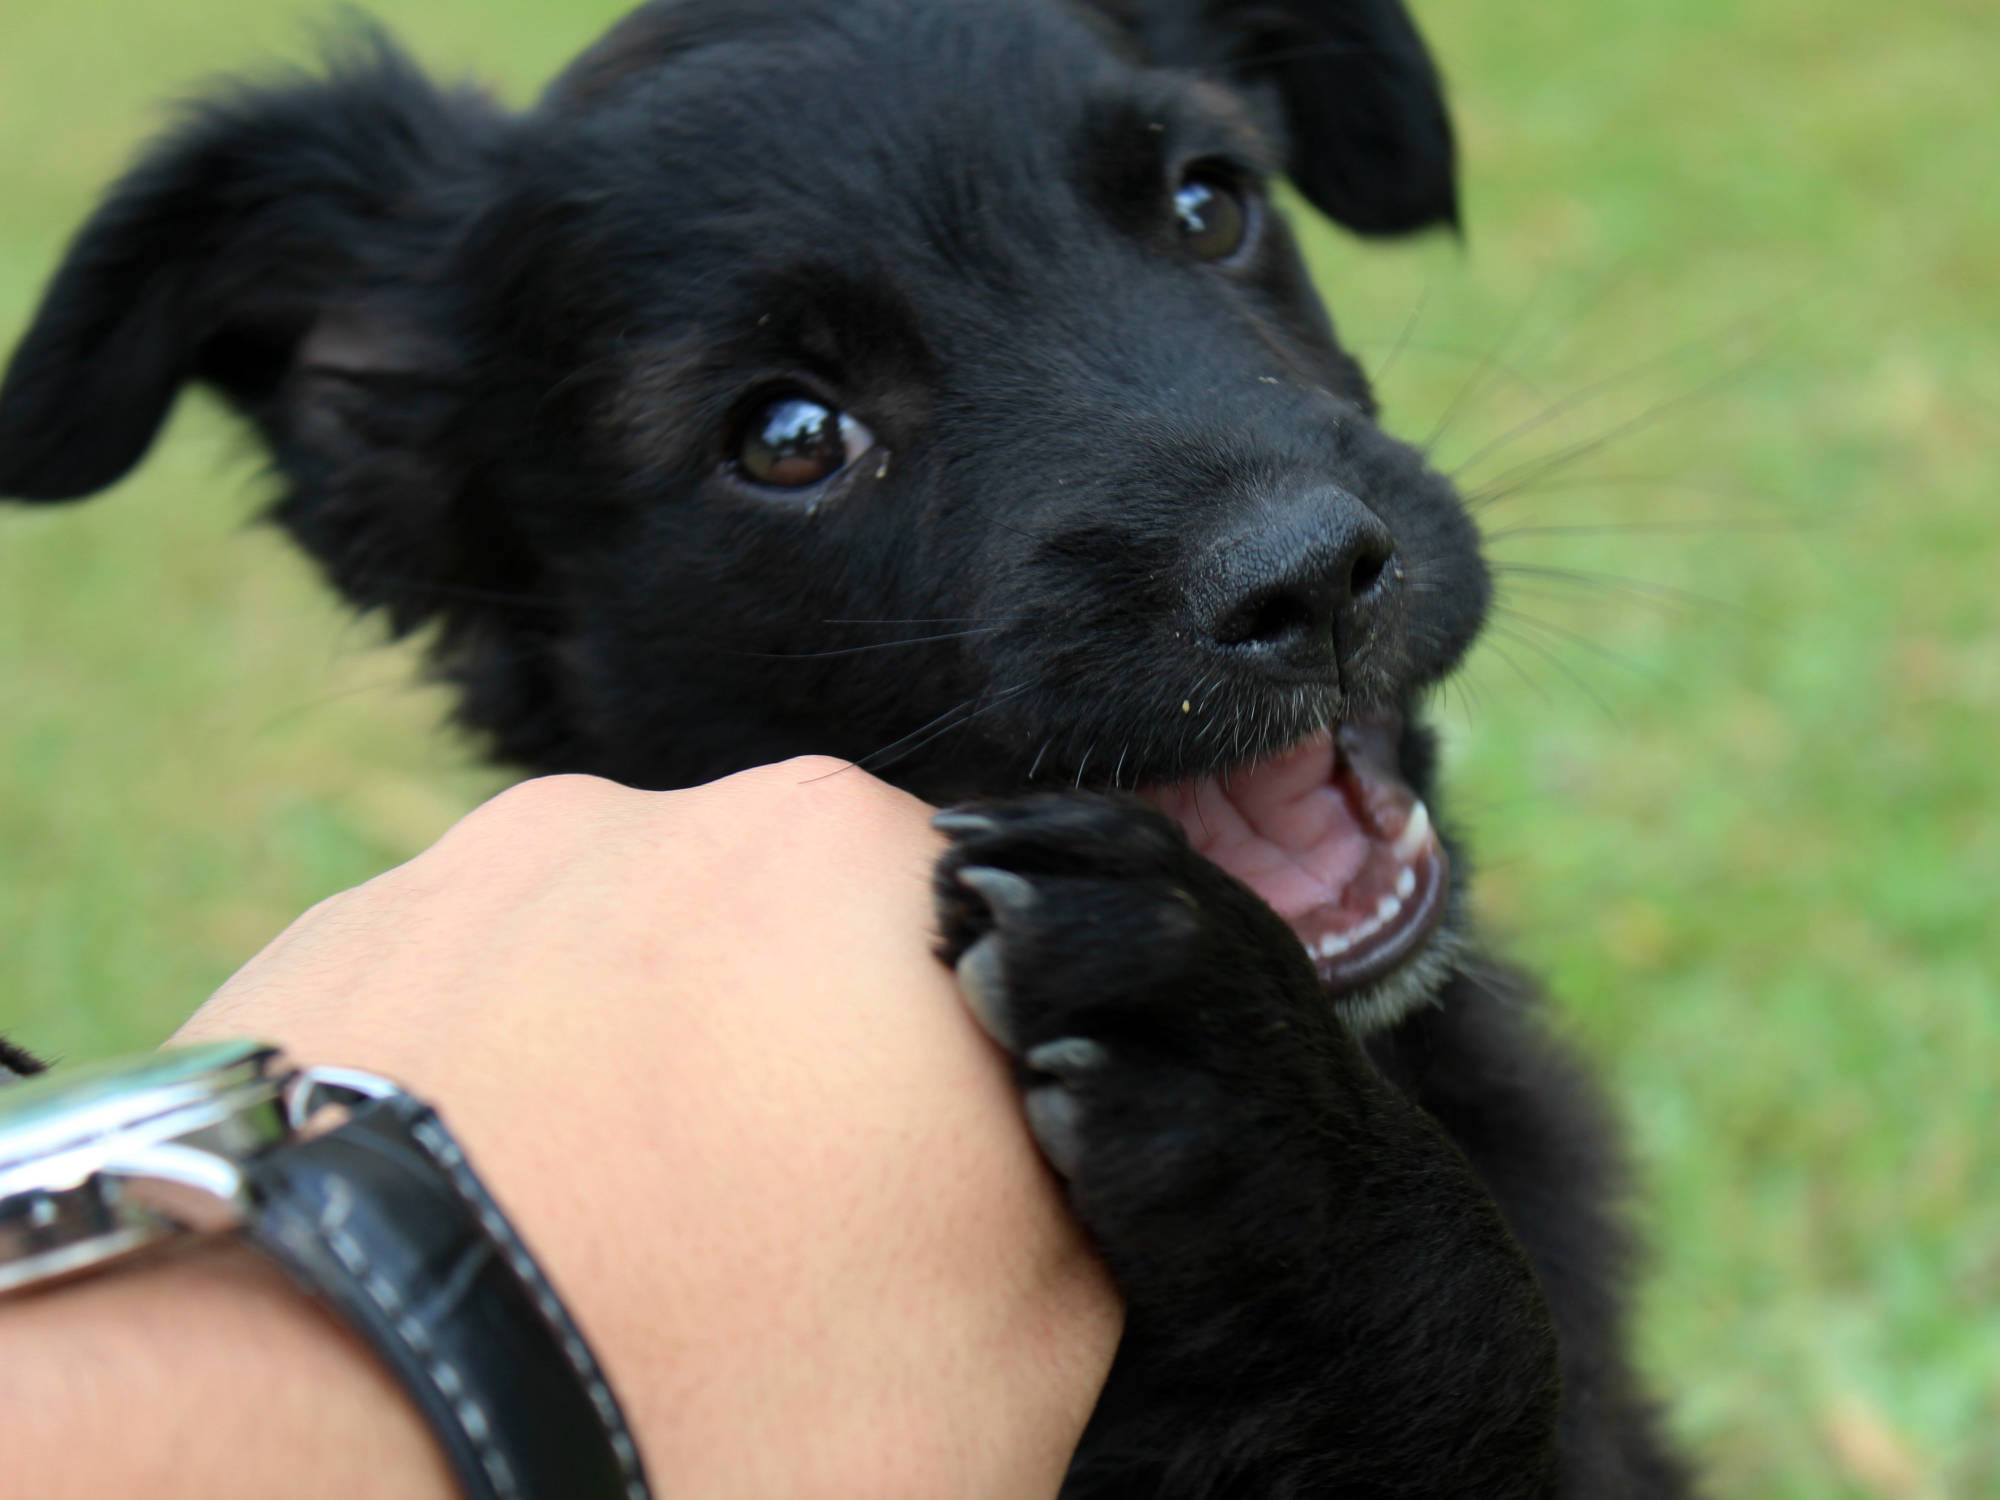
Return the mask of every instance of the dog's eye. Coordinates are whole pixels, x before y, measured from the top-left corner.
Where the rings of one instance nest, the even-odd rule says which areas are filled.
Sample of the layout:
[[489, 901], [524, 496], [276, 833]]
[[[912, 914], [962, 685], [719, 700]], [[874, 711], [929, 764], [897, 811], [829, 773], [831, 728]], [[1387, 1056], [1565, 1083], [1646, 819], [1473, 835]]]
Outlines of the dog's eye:
[[875, 444], [875, 436], [860, 422], [805, 395], [789, 394], [769, 400], [751, 411], [736, 448], [736, 464], [743, 475], [756, 483], [794, 489], [817, 483], [840, 471]]
[[1204, 261], [1224, 261], [1242, 249], [1249, 232], [1250, 210], [1240, 190], [1216, 173], [1197, 169], [1186, 174], [1173, 199], [1184, 243], [1193, 254]]

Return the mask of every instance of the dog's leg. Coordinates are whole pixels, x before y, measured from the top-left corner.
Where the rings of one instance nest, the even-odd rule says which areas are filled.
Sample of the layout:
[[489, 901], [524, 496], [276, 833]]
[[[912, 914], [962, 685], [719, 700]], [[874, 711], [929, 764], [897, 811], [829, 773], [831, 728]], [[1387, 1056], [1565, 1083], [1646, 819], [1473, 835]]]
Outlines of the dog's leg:
[[1389, 1032], [1370, 1038], [1367, 1050], [1391, 1080], [1441, 1124], [1464, 1151], [1540, 1276], [1558, 1329], [1564, 1386], [1559, 1493], [1566, 1500], [1677, 1500], [1693, 1492], [1687, 1473], [1662, 1436], [1659, 1417], [1630, 1366], [1626, 1325], [1627, 1287], [1636, 1261], [1624, 1215], [1627, 1175], [1615, 1123], [1587, 1069], [1547, 1032], [1532, 984], [1497, 965], [1481, 963], [1446, 984], [1435, 1007], [1426, 1007]]
[[1317, 1496], [1535, 1498], [1554, 1494], [1559, 1383], [1556, 1332], [1532, 1269], [1462, 1152], [1428, 1114], [1385, 1079], [1336, 1016], [1295, 937], [1260, 900], [1193, 852], [1167, 819], [1126, 800], [1078, 794], [982, 804], [940, 816], [952, 842], [936, 879], [944, 949], [981, 1024], [1017, 1059], [1030, 1122], [1129, 1303], [1125, 1341], [1064, 1493], [1074, 1497]]

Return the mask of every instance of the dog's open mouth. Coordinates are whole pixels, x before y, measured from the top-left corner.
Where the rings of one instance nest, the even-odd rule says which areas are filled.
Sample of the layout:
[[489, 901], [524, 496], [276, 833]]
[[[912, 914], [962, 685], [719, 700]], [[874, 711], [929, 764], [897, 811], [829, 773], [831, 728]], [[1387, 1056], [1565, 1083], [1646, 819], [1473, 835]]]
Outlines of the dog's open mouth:
[[1197, 850], [1254, 890], [1295, 930], [1324, 982], [1337, 992], [1358, 989], [1391, 972], [1423, 946], [1443, 916], [1449, 885], [1449, 864], [1424, 804], [1396, 770], [1401, 719], [1387, 715], [1351, 722], [1309, 738], [1266, 760], [1221, 776], [1141, 790], [1141, 795], [1179, 822]]

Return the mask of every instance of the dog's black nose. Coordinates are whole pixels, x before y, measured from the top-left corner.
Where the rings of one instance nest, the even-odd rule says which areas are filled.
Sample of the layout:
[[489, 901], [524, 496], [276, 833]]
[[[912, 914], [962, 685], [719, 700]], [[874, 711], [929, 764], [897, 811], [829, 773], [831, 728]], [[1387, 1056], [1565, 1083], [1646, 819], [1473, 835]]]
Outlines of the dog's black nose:
[[1286, 672], [1330, 672], [1362, 647], [1373, 627], [1375, 608], [1393, 575], [1394, 539], [1378, 517], [1357, 497], [1338, 487], [1320, 486], [1271, 499], [1253, 507], [1212, 544], [1198, 562], [1190, 594], [1196, 615], [1212, 643], [1235, 656]]

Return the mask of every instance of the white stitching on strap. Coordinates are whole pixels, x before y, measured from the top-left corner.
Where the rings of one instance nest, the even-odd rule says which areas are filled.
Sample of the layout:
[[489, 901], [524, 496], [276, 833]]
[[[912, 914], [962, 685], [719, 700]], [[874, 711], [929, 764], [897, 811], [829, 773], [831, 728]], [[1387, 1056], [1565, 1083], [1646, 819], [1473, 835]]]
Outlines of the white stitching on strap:
[[318, 1216], [319, 1233], [352, 1278], [366, 1293], [422, 1362], [430, 1382], [449, 1403], [460, 1426], [474, 1446], [493, 1488], [507, 1500], [523, 1500], [514, 1472], [505, 1455], [494, 1445], [488, 1413], [467, 1393], [461, 1371], [436, 1351], [423, 1322], [408, 1312], [395, 1287], [371, 1265], [361, 1245], [345, 1228], [353, 1207], [353, 1196], [344, 1180], [328, 1178], [326, 1199]]
[[651, 1494], [641, 1467], [637, 1448], [606, 1379], [561, 1302], [512, 1227], [496, 1209], [471, 1170], [462, 1150], [434, 1119], [425, 1118], [411, 1124], [411, 1134], [448, 1174], [453, 1186], [478, 1216], [483, 1228], [505, 1256], [510, 1267], [529, 1290], [540, 1314], [558, 1336], [565, 1358], [586, 1387], [591, 1403], [607, 1431], [624, 1481], [627, 1500], [650, 1500]]

